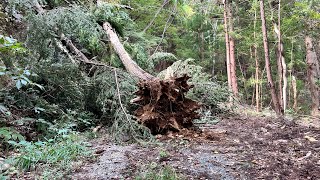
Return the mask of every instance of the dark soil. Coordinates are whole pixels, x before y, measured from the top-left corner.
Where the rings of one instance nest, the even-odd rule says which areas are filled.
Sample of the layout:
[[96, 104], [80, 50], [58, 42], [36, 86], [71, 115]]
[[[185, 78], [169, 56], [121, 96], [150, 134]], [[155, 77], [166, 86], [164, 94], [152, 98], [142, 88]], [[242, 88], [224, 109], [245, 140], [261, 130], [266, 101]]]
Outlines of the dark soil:
[[166, 166], [170, 166], [185, 179], [223, 179], [227, 180], [236, 179], [288, 179], [292, 180], [299, 179], [320, 179], [320, 129], [309, 127], [299, 125], [291, 121], [272, 118], [255, 118], [232, 117], [222, 119], [217, 125], [202, 125], [203, 133], [199, 133], [185, 130], [179, 133], [172, 133], [157, 137], [161, 143], [146, 147], [135, 145], [122, 146], [111, 144], [109, 145], [102, 141], [98, 141], [94, 142], [98, 152], [103, 151], [98, 161], [94, 164], [88, 164], [80, 169], [79, 173], [73, 175], [73, 179], [132, 179], [150, 170], [151, 166], [156, 164], [157, 167]]

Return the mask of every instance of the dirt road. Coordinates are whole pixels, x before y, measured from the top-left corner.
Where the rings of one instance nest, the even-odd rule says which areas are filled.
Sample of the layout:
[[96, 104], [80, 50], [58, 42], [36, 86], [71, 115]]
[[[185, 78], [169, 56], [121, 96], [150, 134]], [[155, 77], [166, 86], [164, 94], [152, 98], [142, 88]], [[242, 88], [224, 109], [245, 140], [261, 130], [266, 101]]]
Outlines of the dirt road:
[[163, 167], [171, 167], [179, 174], [182, 179], [221, 179], [225, 180], [242, 179], [288, 179], [292, 180], [297, 179], [320, 179], [320, 129], [298, 125], [292, 121], [284, 120], [273, 118], [248, 118], [238, 117], [223, 118], [217, 125], [202, 125], [203, 133], [198, 133], [191, 131], [185, 131], [178, 133], [158, 136], [158, 143], [143, 147], [139, 145], [116, 145], [106, 141], [100, 140], [95, 140], [92, 147], [101, 153], [96, 163], [89, 163], [81, 168], [79, 172], [72, 175], [72, 179], [134, 179], [152, 170], [157, 172]]

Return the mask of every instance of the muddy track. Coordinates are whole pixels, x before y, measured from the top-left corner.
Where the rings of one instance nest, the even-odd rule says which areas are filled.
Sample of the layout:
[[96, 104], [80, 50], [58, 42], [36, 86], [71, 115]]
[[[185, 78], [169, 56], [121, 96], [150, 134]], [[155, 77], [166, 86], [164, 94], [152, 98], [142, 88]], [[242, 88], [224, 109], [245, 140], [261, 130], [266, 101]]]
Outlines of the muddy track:
[[[169, 166], [173, 168], [186, 179], [223, 179], [227, 180], [238, 179], [320, 179], [320, 130], [316, 128], [312, 128], [298, 125], [291, 121], [282, 120], [273, 118], [253, 118], [233, 117], [224, 119], [215, 125], [205, 126], [204, 133], [198, 134], [187, 131], [176, 134], [169, 134], [165, 136], [158, 136], [160, 144], [146, 147], [135, 145], [122, 146], [95, 140], [93, 148], [103, 151], [99, 157], [96, 163], [86, 165], [77, 173], [72, 175], [72, 179], [132, 179], [144, 172], [148, 171], [152, 165], [163, 166]], [[167, 154], [163, 157], [161, 153]]]

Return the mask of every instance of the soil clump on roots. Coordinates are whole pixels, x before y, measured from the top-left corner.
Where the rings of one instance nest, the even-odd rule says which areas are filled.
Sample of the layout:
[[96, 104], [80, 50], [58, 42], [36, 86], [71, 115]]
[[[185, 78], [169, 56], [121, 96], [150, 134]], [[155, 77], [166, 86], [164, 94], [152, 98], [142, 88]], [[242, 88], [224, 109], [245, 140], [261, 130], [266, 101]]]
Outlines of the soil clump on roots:
[[151, 130], [152, 134], [163, 134], [169, 131], [179, 131], [184, 128], [189, 128], [193, 127], [193, 120], [200, 117], [197, 111], [200, 107], [199, 103], [188, 98], [185, 95], [193, 85], [189, 85], [187, 82], [190, 77], [186, 75], [181, 76], [183, 77], [173, 77], [166, 80], [162, 80], [156, 79], [149, 81], [142, 81], [138, 84], [139, 90], [135, 93], [138, 97], [131, 101], [141, 105], [135, 112], [139, 122], [147, 127]]

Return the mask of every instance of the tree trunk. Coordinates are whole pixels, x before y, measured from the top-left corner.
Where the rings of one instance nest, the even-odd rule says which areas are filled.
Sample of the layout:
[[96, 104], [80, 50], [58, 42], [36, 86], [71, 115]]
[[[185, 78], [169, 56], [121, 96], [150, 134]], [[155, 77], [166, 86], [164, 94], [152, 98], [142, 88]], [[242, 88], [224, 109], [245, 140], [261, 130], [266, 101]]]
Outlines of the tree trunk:
[[229, 41], [228, 26], [227, 7], [227, 0], [224, 0], [224, 26], [226, 46], [226, 60], [227, 74], [228, 82], [228, 86], [231, 91], [232, 88], [231, 75], [230, 68], [230, 53], [229, 46], [230, 48]]
[[265, 63], [267, 74], [268, 83], [270, 90], [272, 98], [273, 106], [274, 104], [274, 109], [278, 115], [284, 114], [283, 113], [280, 106], [278, 97], [277, 96], [272, 78], [271, 70], [270, 65], [269, 50], [268, 45], [266, 23], [265, 19], [264, 6], [264, 1], [262, 0], [260, 0], [260, 9], [262, 25], [263, 39], [264, 48], [265, 56]]
[[205, 57], [205, 52], [204, 47], [205, 49], [204, 40], [204, 32], [202, 32], [202, 24], [201, 27], [200, 32], [201, 30], [200, 35], [200, 43], [201, 41], [200, 48], [200, 52], [201, 62], [203, 62]]
[[226, 6], [227, 8], [228, 17], [227, 19], [229, 27], [229, 32], [228, 31], [229, 40], [229, 46], [230, 60], [230, 70], [231, 78], [232, 90], [235, 97], [238, 97], [238, 88], [236, 72], [235, 52], [235, 41], [233, 36], [229, 34], [230, 31], [232, 34], [233, 30], [233, 20], [232, 7], [232, 3], [228, 2], [228, 0], [227, 1], [226, 0], [227, 4]]
[[140, 107], [134, 112], [139, 122], [149, 128], [153, 134], [164, 133], [171, 130], [175, 131], [179, 131], [184, 128], [189, 128], [193, 126], [193, 119], [199, 118], [199, 115], [197, 111], [200, 107], [199, 103], [185, 97], [185, 95], [193, 86], [188, 85], [187, 81], [190, 77], [186, 75], [179, 77], [173, 77], [169, 79], [161, 80], [149, 74], [139, 67], [131, 58], [124, 48], [109, 22], [104, 22], [103, 27], [107, 34], [111, 44], [125, 66], [128, 72], [142, 80], [138, 85], [139, 89], [135, 94], [139, 96], [132, 101], [140, 105]]
[[[199, 46], [200, 56], [201, 62], [203, 62], [205, 57], [205, 46], [204, 41], [205, 43], [204, 38], [203, 25], [203, 21], [200, 26], [199, 33], [200, 47]], [[204, 11], [205, 10], [201, 9], [201, 15], [203, 18], [204, 14]], [[203, 0], [199, 1], [202, 3], [203, 3]]]
[[151, 80], [156, 78], [150, 74], [146, 72], [137, 65], [135, 61], [134, 62], [126, 51], [119, 39], [117, 35], [114, 31], [110, 23], [106, 22], [103, 24], [104, 31], [105, 30], [112, 45], [114, 49], [123, 63], [126, 69], [130, 74], [135, 76], [139, 78], [140, 79], [147, 80]]
[[[282, 90], [280, 86], [279, 89], [281, 95], [280, 97], [282, 103], [280, 103], [282, 106], [284, 112], [285, 112], [287, 103], [287, 95], [286, 90], [287, 92], [287, 87], [286, 66], [284, 55], [283, 43], [281, 37], [281, 0], [279, 0], [278, 11], [278, 49], [279, 61], [281, 73], [281, 77], [282, 81], [280, 81], [280, 83], [283, 82]], [[281, 94], [281, 90], [282, 92], [282, 94]]]
[[306, 49], [306, 60], [308, 68], [307, 70], [307, 74], [309, 83], [309, 87], [311, 95], [312, 107], [311, 105], [312, 110], [311, 111], [311, 115], [316, 116], [320, 115], [319, 108], [319, 88], [316, 83], [316, 81], [319, 81], [320, 74], [319, 69], [319, 63], [318, 63], [316, 54], [313, 46], [311, 37], [307, 36], [305, 37]]
[[259, 100], [260, 100], [259, 96], [260, 98], [259, 87], [259, 64], [257, 48], [256, 35], [256, 29], [257, 15], [257, 11], [255, 8], [255, 12], [254, 27], [254, 50], [255, 66], [256, 66], [255, 69], [255, 85], [256, 101], [256, 111], [258, 112], [260, 111], [260, 107], [259, 104], [260, 106]]
[[298, 111], [297, 106], [297, 89], [296, 80], [295, 76], [292, 76], [292, 81], [293, 95], [293, 108], [295, 111], [296, 113]]
[[[278, 91], [279, 103], [281, 107], [283, 107], [283, 103], [282, 90], [282, 82], [283, 78], [282, 74], [283, 76], [282, 70], [283, 72], [281, 60], [282, 59], [280, 54], [279, 45], [276, 51], [277, 63], [277, 67], [278, 83], [278, 89], [277, 89]], [[276, 24], [275, 25], [276, 27]]]

